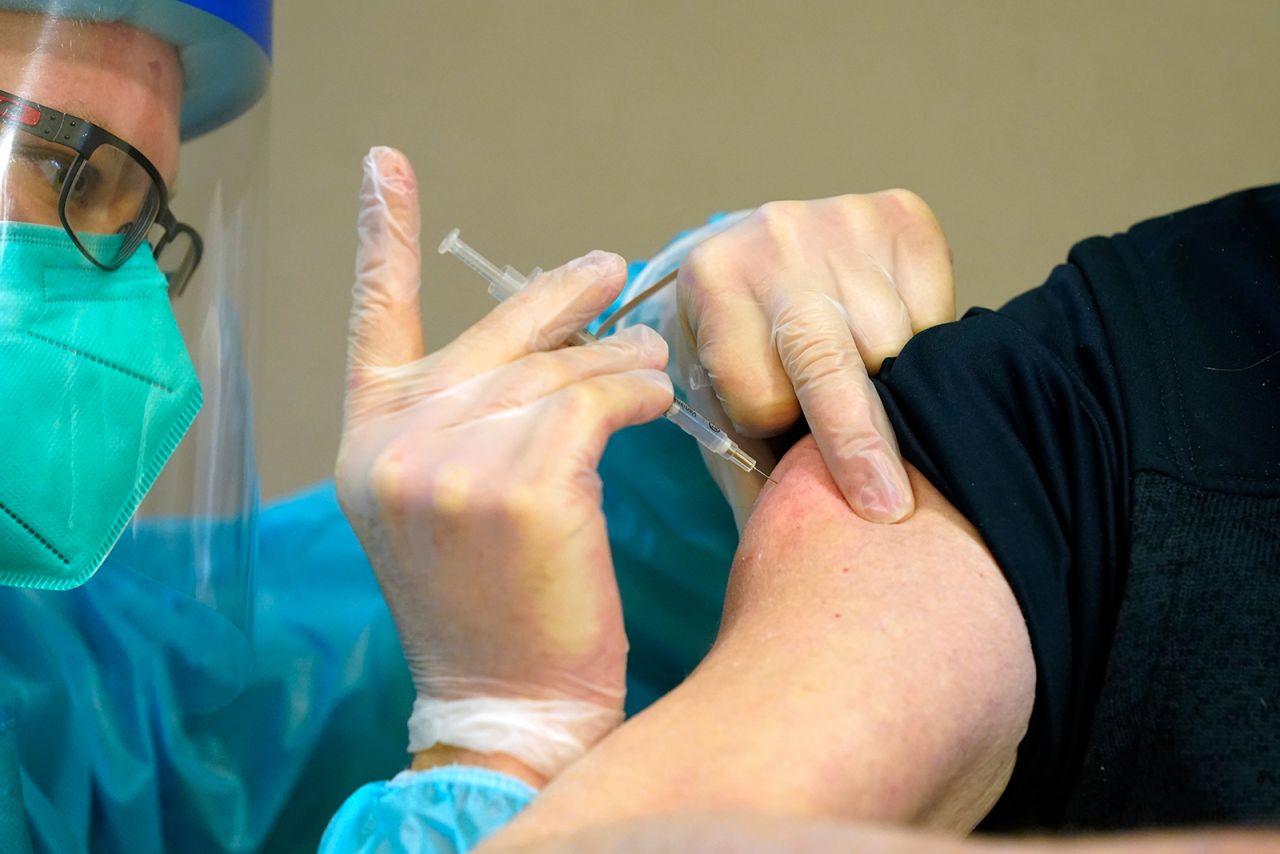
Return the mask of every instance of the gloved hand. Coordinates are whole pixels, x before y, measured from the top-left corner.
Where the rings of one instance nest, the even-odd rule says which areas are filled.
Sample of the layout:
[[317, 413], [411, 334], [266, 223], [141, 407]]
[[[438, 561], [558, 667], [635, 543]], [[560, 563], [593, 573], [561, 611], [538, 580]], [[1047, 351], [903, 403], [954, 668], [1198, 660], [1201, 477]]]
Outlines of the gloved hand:
[[[853, 510], [870, 521], [897, 522], [913, 511], [913, 498], [890, 424], [869, 377], [916, 332], [956, 317], [950, 249], [935, 217], [923, 200], [908, 191], [893, 190], [870, 195], [849, 195], [814, 201], [768, 203], [738, 224], [698, 245], [681, 266], [676, 287], [687, 343], [692, 349], [690, 387], [711, 386], [738, 436], [765, 437], [782, 433], [804, 413], [830, 472]], [[736, 511], [750, 505], [761, 479], [725, 470], [716, 474]], [[693, 405], [707, 409], [707, 400], [690, 398]]]
[[370, 558], [399, 630], [418, 696], [410, 726], [410, 750], [419, 751], [436, 744], [513, 757], [548, 778], [614, 728], [622, 719], [627, 645], [603, 516], [597, 463], [612, 432], [660, 416], [673, 401], [663, 340], [649, 328], [637, 327], [591, 346], [556, 349], [614, 301], [625, 281], [626, 265], [619, 256], [598, 251], [540, 277], [440, 351], [424, 353], [419, 319], [419, 211], [415, 176], [403, 154], [379, 147], [366, 158], [358, 227], [359, 247], [351, 320], [345, 424], [336, 472], [340, 502]]

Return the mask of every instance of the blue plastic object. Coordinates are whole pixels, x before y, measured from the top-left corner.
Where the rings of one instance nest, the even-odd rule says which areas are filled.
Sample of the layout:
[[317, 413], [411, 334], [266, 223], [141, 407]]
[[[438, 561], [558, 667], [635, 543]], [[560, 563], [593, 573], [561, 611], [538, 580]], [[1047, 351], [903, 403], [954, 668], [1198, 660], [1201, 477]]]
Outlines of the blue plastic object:
[[0, 0], [0, 8], [99, 22], [123, 22], [151, 32], [178, 49], [185, 80], [181, 119], [182, 139], [190, 139], [217, 128], [244, 113], [266, 90], [272, 62], [272, 0], [91, 0]]
[[536, 791], [523, 782], [493, 771], [468, 766], [448, 766], [421, 772], [405, 772], [390, 781], [369, 784], [356, 792], [333, 819], [323, 837], [319, 854], [423, 854], [427, 852], [467, 852], [510, 821], [536, 796]]
[[180, 0], [187, 5], [193, 6], [219, 18], [241, 31], [255, 41], [265, 54], [270, 58], [272, 54], [273, 23], [272, 16], [272, 0]]

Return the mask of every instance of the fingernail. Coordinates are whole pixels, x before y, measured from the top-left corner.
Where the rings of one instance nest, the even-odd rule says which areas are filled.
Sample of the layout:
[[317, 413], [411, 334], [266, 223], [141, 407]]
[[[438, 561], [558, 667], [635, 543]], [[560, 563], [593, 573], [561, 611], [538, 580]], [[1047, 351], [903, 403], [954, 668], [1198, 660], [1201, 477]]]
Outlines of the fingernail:
[[589, 273], [601, 277], [614, 273], [625, 263], [619, 255], [599, 250], [594, 250], [589, 253], [566, 264], [568, 270], [578, 273]]
[[658, 370], [651, 370], [651, 376], [655, 384], [659, 385], [664, 391], [673, 393], [673, 386], [670, 377], [664, 371]]
[[394, 192], [404, 193], [412, 190], [416, 182], [409, 170], [407, 158], [397, 150], [386, 146], [375, 146], [369, 150], [364, 160], [364, 170], [366, 179], [378, 186]]
[[864, 461], [870, 469], [870, 476], [858, 490], [856, 510], [868, 520], [883, 523], [891, 523], [903, 519], [911, 509], [908, 499], [908, 485], [902, 483], [896, 467], [883, 453], [876, 452], [865, 457]]
[[862, 487], [859, 493], [857, 501], [857, 513], [869, 521], [888, 524], [898, 521], [904, 513], [900, 508], [901, 496], [891, 488], [869, 484]]
[[625, 348], [636, 357], [646, 362], [652, 362], [665, 363], [667, 348], [666, 342], [655, 332], [643, 326], [627, 328], [604, 340], [607, 344], [611, 341], [613, 346]]
[[658, 354], [667, 352], [667, 344], [660, 334], [648, 326], [642, 325], [637, 325], [624, 330], [622, 334], [627, 334], [633, 341], [637, 347], [647, 354]]

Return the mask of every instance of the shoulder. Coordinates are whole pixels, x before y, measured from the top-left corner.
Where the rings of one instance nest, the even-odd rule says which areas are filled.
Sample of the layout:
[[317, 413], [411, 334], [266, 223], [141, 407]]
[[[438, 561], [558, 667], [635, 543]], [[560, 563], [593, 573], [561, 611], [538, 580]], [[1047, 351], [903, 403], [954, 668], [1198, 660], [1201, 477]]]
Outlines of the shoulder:
[[832, 583], [846, 581], [851, 568], [876, 566], [885, 568], [892, 584], [918, 582], [928, 586], [922, 566], [937, 566], [940, 573], [969, 572], [984, 576], [995, 570], [995, 562], [975, 529], [927, 479], [910, 464], [907, 468], [916, 501], [916, 511], [907, 520], [891, 526], [865, 521], [852, 512], [832, 478], [812, 436], [806, 436], [788, 451], [772, 473], [777, 484], [766, 484], [751, 513], [735, 561], [725, 616], [730, 623], [737, 615], [738, 598], [746, 593], [779, 604], [808, 596], [827, 602], [833, 595]]
[[1119, 237], [1152, 270], [1170, 273], [1185, 272], [1198, 266], [1212, 270], [1221, 270], [1225, 253], [1236, 252], [1235, 263], [1275, 264], [1277, 254], [1277, 241], [1280, 237], [1280, 184], [1239, 191], [1183, 210], [1141, 221]]
[[1133, 290], [1136, 298], [1161, 301], [1167, 308], [1166, 314], [1201, 303], [1198, 307], [1215, 309], [1200, 321], [1230, 320], [1231, 315], [1222, 311], [1240, 303], [1262, 301], [1273, 306], [1280, 294], [1280, 184], [1238, 192], [1176, 212], [1144, 220], [1121, 234], [1086, 239], [1073, 246], [1068, 261], [1086, 273], [1100, 302], [1109, 304], [1121, 291]]
[[1280, 189], [1279, 185], [1243, 191], [1192, 208], [1143, 221], [1122, 234], [1080, 242], [1071, 252], [1068, 265], [1079, 272], [1095, 300], [1120, 382], [1137, 470], [1155, 470], [1211, 488], [1229, 491], [1280, 491], [1280, 400], [1274, 389], [1280, 381]]

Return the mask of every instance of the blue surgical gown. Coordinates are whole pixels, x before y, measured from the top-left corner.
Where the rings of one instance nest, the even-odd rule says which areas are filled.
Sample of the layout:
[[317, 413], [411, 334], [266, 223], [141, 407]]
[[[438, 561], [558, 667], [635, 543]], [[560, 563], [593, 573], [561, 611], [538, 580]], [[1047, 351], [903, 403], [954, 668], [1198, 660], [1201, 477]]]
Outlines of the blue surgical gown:
[[[450, 804], [463, 848], [508, 820], [533, 794], [517, 781], [477, 769], [449, 769], [356, 788], [397, 774], [407, 763], [405, 727], [414, 695], [393, 623], [363, 552], [338, 507], [332, 483], [325, 483], [263, 509], [250, 639], [215, 613], [150, 579], [109, 563], [84, 587], [65, 592], [0, 589], [0, 852], [41, 852], [313, 852], [328, 819], [351, 796], [325, 843], [332, 851], [346, 851], [380, 839], [380, 850], [419, 850]], [[632, 714], [675, 686], [699, 662], [714, 638], [736, 534], [730, 512], [704, 469], [695, 445], [670, 424], [661, 421], [623, 431], [613, 438], [601, 462], [605, 509], [630, 643], [627, 709]]]
[[0, 588], [0, 851], [22, 851], [27, 843], [40, 852], [314, 851], [324, 820], [361, 781], [394, 773], [403, 762], [404, 733], [388, 723], [404, 715], [414, 697], [396, 634], [369, 567], [338, 509], [332, 486], [324, 485], [266, 510], [261, 521], [253, 632], [249, 638], [208, 607], [111, 561], [85, 586], [65, 593]]

